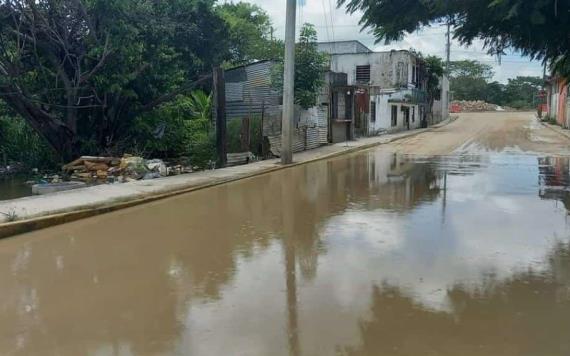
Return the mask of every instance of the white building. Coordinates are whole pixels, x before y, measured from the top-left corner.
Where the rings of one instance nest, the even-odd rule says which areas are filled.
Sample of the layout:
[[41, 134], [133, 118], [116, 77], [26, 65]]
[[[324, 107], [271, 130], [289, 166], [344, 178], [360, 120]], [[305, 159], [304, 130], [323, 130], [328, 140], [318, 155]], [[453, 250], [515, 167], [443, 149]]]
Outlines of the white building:
[[[357, 41], [351, 41], [338, 44], [330, 43], [319, 44], [319, 50], [330, 54], [330, 70], [337, 73], [347, 73], [347, 85], [360, 87], [368, 91], [370, 109], [359, 117], [367, 121], [355, 126], [364, 128], [363, 135], [373, 135], [383, 132], [392, 132], [413, 129], [428, 125], [428, 99], [426, 90], [427, 82], [425, 64], [422, 59], [413, 52], [404, 50], [381, 52], [373, 52]], [[440, 103], [440, 116], [444, 116], [443, 103]]]

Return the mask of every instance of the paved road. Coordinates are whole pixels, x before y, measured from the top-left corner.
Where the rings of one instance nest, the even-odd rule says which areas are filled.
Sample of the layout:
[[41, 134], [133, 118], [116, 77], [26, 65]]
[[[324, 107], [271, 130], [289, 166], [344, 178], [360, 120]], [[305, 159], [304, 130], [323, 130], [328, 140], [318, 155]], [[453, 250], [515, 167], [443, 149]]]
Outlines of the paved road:
[[537, 122], [534, 113], [504, 112], [500, 113], [467, 113], [461, 114], [459, 119], [449, 125], [431, 132], [399, 141], [388, 148], [394, 151], [409, 154], [432, 155], [448, 154], [452, 152], [475, 153], [490, 151], [500, 152], [505, 151], [533, 153], [551, 155], [570, 155], [570, 140]]

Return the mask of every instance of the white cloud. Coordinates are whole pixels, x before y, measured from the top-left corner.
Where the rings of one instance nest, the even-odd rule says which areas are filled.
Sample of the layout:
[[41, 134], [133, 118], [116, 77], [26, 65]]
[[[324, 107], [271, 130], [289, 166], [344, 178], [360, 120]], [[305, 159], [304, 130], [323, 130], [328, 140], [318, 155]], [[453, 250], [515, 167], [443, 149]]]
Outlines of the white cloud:
[[[339, 9], [335, 8], [336, 0], [297, 0], [305, 6], [298, 6], [297, 17], [297, 24], [308, 22], [316, 25], [319, 35], [319, 40], [323, 41], [338, 40], [349, 40], [356, 39], [375, 50], [400, 49], [408, 49], [413, 48], [427, 54], [445, 57], [445, 27], [431, 27], [408, 36], [402, 41], [385, 46], [381, 45], [375, 45], [374, 37], [368, 32], [360, 32], [361, 26], [358, 25], [360, 18], [359, 14], [350, 15], [345, 12], [344, 8]], [[538, 62], [531, 62], [527, 59], [515, 54], [504, 57], [500, 66], [497, 59], [486, 54], [480, 42], [476, 42], [469, 48], [461, 47], [455, 40], [452, 45], [452, 60], [467, 59], [474, 59], [492, 65], [495, 72], [495, 80], [505, 82], [510, 78], [518, 76], [542, 76], [542, 65]], [[276, 36], [283, 38], [285, 23], [285, 0], [249, 0], [265, 9], [271, 17], [276, 28]]]

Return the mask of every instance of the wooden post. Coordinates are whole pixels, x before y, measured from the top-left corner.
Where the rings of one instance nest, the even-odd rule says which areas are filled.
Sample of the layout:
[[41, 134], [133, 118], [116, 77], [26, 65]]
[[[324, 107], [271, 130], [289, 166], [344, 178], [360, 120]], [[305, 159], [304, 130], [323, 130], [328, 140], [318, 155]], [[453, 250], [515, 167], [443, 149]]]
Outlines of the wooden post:
[[225, 84], [224, 73], [223, 69], [219, 67], [215, 67], [213, 70], [214, 98], [213, 103], [214, 112], [216, 123], [216, 143], [219, 162], [221, 167], [225, 167], [227, 160], [226, 124], [226, 107]]

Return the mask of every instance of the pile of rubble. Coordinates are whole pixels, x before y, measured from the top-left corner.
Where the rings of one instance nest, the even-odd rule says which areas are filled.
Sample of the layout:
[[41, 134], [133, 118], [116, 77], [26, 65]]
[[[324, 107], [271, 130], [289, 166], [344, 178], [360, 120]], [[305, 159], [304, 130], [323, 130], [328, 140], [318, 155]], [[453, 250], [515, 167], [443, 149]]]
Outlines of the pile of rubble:
[[103, 157], [83, 156], [68, 164], [63, 167], [63, 171], [71, 180], [92, 183], [98, 182], [119, 183], [143, 179], [153, 179], [173, 175], [192, 172], [191, 167], [184, 167], [180, 165], [169, 167], [160, 159], [145, 160], [144, 158], [130, 155], [126, 155], [122, 158], [110, 157]]
[[461, 100], [463, 101], [455, 101], [452, 103], [452, 107], [456, 107], [462, 112], [478, 112], [493, 111], [497, 111], [498, 105], [486, 103], [487, 102], [478, 100], [476, 101], [467, 101]]

